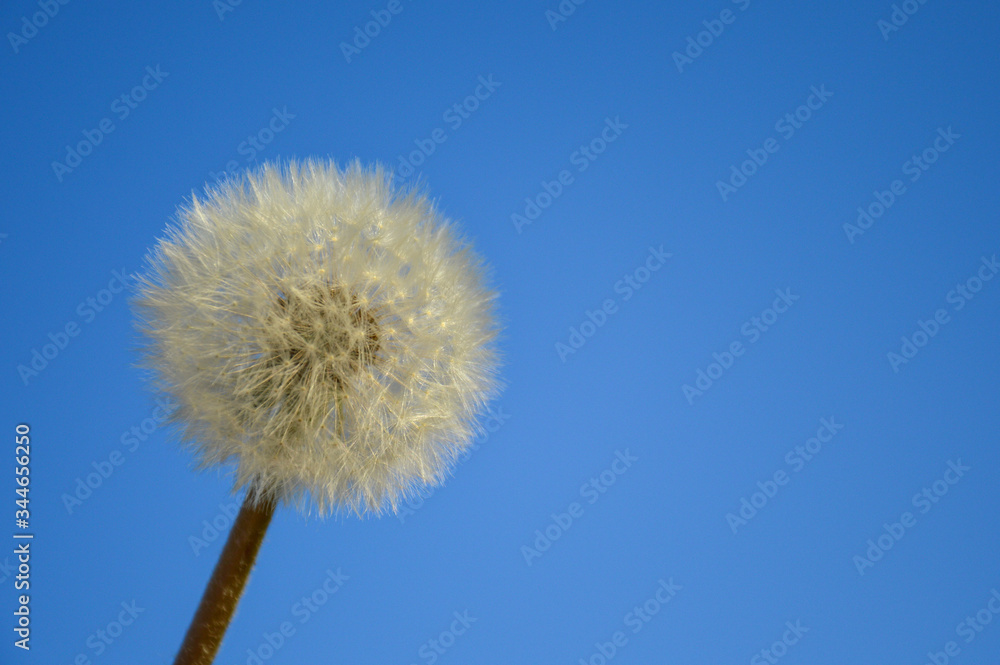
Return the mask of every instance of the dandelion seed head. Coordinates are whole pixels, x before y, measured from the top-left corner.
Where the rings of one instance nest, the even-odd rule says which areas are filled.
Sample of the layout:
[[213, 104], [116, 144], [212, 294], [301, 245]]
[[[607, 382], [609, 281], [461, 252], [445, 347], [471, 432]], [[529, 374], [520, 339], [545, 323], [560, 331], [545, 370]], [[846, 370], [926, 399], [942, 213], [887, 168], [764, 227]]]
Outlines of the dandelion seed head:
[[485, 285], [485, 264], [423, 194], [394, 192], [389, 174], [378, 168], [364, 169], [357, 161], [342, 171], [332, 163], [313, 161], [264, 166], [211, 188], [178, 211], [178, 219], [149, 254], [134, 303], [147, 367], [157, 388], [179, 405], [171, 415], [180, 438], [194, 451], [200, 467], [232, 466], [235, 489], [246, 488], [251, 497], [316, 508], [322, 514], [340, 510], [377, 514], [393, 509], [420, 484], [439, 484], [477, 431], [486, 404], [499, 392], [494, 293]]

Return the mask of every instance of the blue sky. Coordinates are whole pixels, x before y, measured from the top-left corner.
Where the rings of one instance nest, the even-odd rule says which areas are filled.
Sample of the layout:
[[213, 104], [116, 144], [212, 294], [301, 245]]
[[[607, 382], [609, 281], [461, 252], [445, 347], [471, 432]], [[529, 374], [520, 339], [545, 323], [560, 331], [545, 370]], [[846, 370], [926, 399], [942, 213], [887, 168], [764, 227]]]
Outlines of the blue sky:
[[[1000, 10], [995, 3], [893, 2], [506, 2], [182, 3], [159, 5], [15, 0], [0, 9], [5, 203], [0, 230], [5, 398], [1, 408], [11, 447], [4, 477], [9, 533], [14, 534], [14, 428], [31, 425], [31, 653], [17, 649], [9, 627], [0, 649], [2, 663], [169, 663], [184, 634], [238, 503], [226, 473], [194, 473], [190, 456], [172, 442], [138, 370], [128, 296], [132, 274], [182, 202], [227, 171], [275, 159], [314, 157], [392, 164], [401, 180], [419, 179], [492, 264], [504, 322], [505, 389], [478, 444], [445, 485], [414, 499], [397, 518], [309, 520], [290, 510], [277, 514], [217, 663], [536, 663], [875, 663], [984, 662], [1000, 651], [997, 486], [999, 279], [997, 72]], [[2, 536], [0, 602], [9, 622], [17, 603], [14, 538]]]

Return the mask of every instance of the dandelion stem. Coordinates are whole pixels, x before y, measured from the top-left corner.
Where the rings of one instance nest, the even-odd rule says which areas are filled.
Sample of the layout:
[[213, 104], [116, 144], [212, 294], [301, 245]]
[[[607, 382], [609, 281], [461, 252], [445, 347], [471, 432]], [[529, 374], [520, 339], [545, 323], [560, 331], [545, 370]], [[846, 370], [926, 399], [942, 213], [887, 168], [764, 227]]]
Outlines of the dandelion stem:
[[275, 504], [269, 501], [258, 504], [246, 499], [237, 517], [177, 656], [174, 665], [210, 665], [214, 659], [239, 601], [267, 529], [275, 510]]

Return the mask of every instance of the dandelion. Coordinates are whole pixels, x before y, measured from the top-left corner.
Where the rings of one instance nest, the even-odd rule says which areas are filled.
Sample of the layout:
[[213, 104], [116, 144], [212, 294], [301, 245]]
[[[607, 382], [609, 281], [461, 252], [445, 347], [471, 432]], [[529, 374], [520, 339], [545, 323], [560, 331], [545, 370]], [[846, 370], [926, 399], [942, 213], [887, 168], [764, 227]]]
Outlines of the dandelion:
[[395, 192], [389, 174], [354, 163], [342, 171], [331, 163], [313, 161], [265, 166], [219, 185], [180, 210], [177, 223], [149, 254], [134, 303], [144, 341], [144, 362], [156, 387], [180, 405], [170, 416], [182, 441], [193, 450], [200, 468], [231, 467], [235, 490], [246, 490], [246, 499], [176, 663], [211, 663], [275, 508], [286, 503], [308, 513], [350, 512], [364, 516], [392, 511], [421, 484], [439, 484], [470, 443], [486, 405], [498, 392], [494, 293], [485, 286], [485, 264], [422, 194]]

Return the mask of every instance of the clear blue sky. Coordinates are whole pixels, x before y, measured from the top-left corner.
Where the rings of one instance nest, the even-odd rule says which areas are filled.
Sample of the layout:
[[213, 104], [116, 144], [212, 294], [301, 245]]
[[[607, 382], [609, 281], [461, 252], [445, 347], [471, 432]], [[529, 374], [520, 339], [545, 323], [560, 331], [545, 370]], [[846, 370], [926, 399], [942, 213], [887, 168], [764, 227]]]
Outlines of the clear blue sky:
[[[13, 0], [0, 9], [5, 209], [0, 225], [6, 453], [0, 583], [3, 663], [167, 663], [177, 649], [225, 537], [230, 483], [225, 474], [192, 472], [190, 456], [172, 443], [134, 365], [136, 339], [123, 285], [181, 203], [223, 171], [271, 159], [314, 156], [391, 163], [408, 182], [413, 164], [444, 212], [459, 222], [493, 266], [505, 324], [506, 389], [490, 434], [445, 484], [401, 518], [307, 520], [290, 510], [277, 514], [218, 663], [275, 663], [593, 663], [771, 663], [927, 663], [937, 651], [960, 663], [986, 663], [1000, 651], [1000, 607], [997, 521], [1000, 286], [993, 257], [1000, 256], [997, 76], [1000, 12], [995, 2], [889, 2], [569, 2], [511, 2], [103, 3]], [[31, 655], [13, 646], [14, 426], [31, 427]]]

